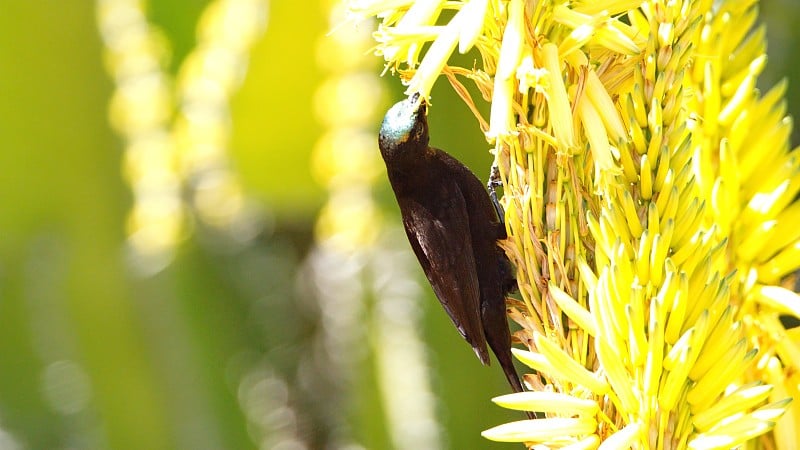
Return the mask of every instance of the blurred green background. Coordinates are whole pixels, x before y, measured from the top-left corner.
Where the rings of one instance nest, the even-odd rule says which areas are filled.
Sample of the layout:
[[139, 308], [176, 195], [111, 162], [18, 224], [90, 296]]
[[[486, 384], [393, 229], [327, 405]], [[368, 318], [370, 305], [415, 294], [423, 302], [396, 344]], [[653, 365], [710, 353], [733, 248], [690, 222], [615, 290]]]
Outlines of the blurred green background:
[[[265, 31], [253, 46], [244, 83], [232, 99], [230, 159], [238, 179], [261, 212], [260, 233], [243, 242], [194, 224], [180, 242], [171, 263], [155, 274], [143, 275], [132, 269], [125, 254], [126, 218], [133, 201], [131, 187], [122, 174], [124, 140], [109, 127], [108, 106], [115, 85], [104, 67], [103, 52], [94, 1], [0, 0], [0, 135], [4, 141], [0, 154], [0, 437], [0, 449], [207, 449], [400, 448], [388, 416], [376, 369], [378, 351], [355, 322], [344, 328], [354, 336], [344, 347], [326, 347], [326, 311], [310, 274], [315, 220], [327, 194], [311, 174], [311, 151], [324, 129], [313, 113], [313, 96], [325, 75], [314, 56], [316, 46], [329, 30], [327, 14], [320, 4], [279, 0], [270, 1]], [[489, 398], [509, 391], [498, 368], [482, 368], [423, 283], [418, 334], [423, 340], [439, 446], [446, 448], [513, 448], [483, 440], [479, 431], [521, 417], [490, 404]], [[442, 80], [433, 93], [436, 108], [430, 118], [434, 144], [453, 152], [484, 178], [490, 161], [473, 117]], [[761, 85], [770, 86], [782, 78], [799, 79], [796, 51], [800, 6], [792, 0], [763, 1], [762, 18], [768, 22], [770, 61]], [[148, 19], [162, 30], [171, 55], [166, 66], [173, 76], [196, 43], [196, 26], [209, 0], [155, 0], [148, 3]], [[400, 223], [383, 175], [375, 192], [385, 216]], [[375, 99], [381, 111], [401, 96], [396, 79], [386, 76], [387, 94]], [[791, 81], [787, 100], [795, 116], [800, 86]], [[365, 315], [376, 303], [366, 295]], [[331, 349], [349, 354], [344, 363]], [[413, 265], [413, 274], [421, 281], [421, 271]]]

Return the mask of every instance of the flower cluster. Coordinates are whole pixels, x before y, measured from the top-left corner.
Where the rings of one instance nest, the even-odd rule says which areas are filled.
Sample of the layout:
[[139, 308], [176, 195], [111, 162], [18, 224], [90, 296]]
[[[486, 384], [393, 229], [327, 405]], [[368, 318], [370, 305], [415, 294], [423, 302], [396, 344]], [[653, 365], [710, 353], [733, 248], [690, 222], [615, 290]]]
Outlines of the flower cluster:
[[[349, 2], [352, 13], [380, 18], [376, 51], [413, 92], [427, 97], [441, 74], [476, 114], [500, 170], [509, 239], [501, 243], [516, 267], [522, 301], [510, 300], [509, 316], [522, 327], [515, 335], [529, 350], [514, 349], [517, 357], [536, 372], [525, 376], [530, 391], [496, 398], [494, 402], [511, 409], [544, 411], [546, 418], [508, 423], [483, 432], [487, 438], [557, 448], [628, 448], [730, 448], [758, 438], [768, 448], [796, 448], [800, 412], [789, 400], [798, 393], [799, 334], [782, 327], [779, 314], [800, 315], [800, 297], [780, 284], [800, 266], [800, 227], [795, 226], [800, 203], [793, 201], [800, 190], [800, 161], [787, 143], [791, 126], [782, 99], [784, 84], [761, 96], [754, 83], [765, 63], [764, 28], [753, 29], [757, 18], [756, 0], [549, 0], [362, 0]], [[479, 59], [471, 68], [447, 64], [456, 47], [462, 53], [475, 49]], [[480, 115], [471, 91], [491, 104], [489, 119]]]

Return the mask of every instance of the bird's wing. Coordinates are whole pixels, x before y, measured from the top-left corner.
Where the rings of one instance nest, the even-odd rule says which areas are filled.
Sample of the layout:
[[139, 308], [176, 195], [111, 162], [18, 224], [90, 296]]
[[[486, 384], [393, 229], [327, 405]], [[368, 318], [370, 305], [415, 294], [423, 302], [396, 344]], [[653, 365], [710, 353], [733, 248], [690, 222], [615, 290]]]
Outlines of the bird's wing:
[[[465, 200], [457, 185], [453, 183], [445, 183], [436, 192], [431, 192], [431, 196], [447, 199], [442, 201], [420, 203], [412, 200], [402, 208], [404, 225], [410, 242], [427, 277], [437, 297], [463, 338], [470, 344], [478, 357], [485, 365], [490, 362], [480, 316], [480, 290], [469, 229], [469, 218]], [[433, 209], [428, 204], [437, 205]]]

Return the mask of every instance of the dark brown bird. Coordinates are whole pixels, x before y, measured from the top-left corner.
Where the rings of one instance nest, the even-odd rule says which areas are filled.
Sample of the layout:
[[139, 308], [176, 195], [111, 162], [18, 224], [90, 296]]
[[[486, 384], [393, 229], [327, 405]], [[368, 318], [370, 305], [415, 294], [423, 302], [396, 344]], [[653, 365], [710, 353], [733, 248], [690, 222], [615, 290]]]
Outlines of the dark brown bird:
[[379, 147], [386, 165], [389, 179], [399, 205], [406, 233], [413, 249], [437, 297], [461, 335], [471, 346], [483, 364], [490, 364], [487, 343], [495, 354], [513, 390], [520, 393], [523, 389], [512, 362], [510, 333], [506, 316], [505, 295], [517, 287], [506, 254], [497, 245], [497, 240], [506, 238], [506, 232], [481, 181], [464, 165], [444, 151], [429, 146], [429, 134], [424, 100], [415, 95], [394, 105], [386, 114], [380, 130]]

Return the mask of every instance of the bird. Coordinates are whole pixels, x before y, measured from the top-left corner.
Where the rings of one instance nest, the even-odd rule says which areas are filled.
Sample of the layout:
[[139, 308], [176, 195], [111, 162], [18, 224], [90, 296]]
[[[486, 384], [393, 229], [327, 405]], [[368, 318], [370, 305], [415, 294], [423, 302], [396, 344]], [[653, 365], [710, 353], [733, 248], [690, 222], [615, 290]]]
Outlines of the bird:
[[415, 94], [393, 105], [385, 115], [380, 128], [378, 142], [380, 151], [386, 166], [389, 181], [399, 206], [405, 231], [412, 248], [436, 296], [460, 334], [471, 346], [480, 361], [485, 365], [491, 364], [487, 344], [497, 359], [512, 389], [522, 393], [523, 388], [512, 362], [510, 333], [506, 313], [505, 296], [517, 288], [511, 265], [504, 251], [497, 245], [497, 241], [507, 237], [505, 227], [481, 181], [464, 165], [445, 151], [429, 146], [429, 133], [426, 100]]

